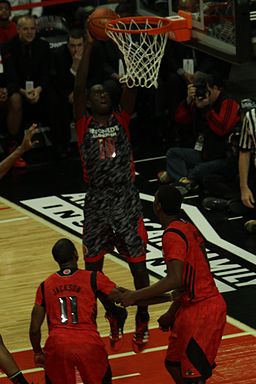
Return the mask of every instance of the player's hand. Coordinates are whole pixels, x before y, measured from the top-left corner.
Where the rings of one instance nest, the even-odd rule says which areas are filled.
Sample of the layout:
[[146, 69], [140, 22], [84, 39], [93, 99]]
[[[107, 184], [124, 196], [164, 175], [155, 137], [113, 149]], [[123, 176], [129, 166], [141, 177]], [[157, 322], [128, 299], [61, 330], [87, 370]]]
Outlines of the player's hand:
[[121, 293], [120, 298], [120, 303], [125, 307], [127, 307], [135, 304], [134, 293], [134, 291], [126, 290], [125, 292]]
[[163, 331], [166, 332], [172, 329], [175, 319], [175, 312], [171, 311], [171, 309], [165, 313], [157, 320], [159, 324], [159, 328]]
[[29, 129], [25, 131], [25, 134], [22, 142], [20, 146], [20, 148], [22, 152], [23, 153], [31, 149], [36, 146], [37, 143], [38, 145], [38, 140], [31, 141], [34, 135], [34, 134], [38, 133], [37, 124], [32, 124], [30, 128]]
[[108, 296], [108, 299], [115, 302], [116, 303], [121, 303], [122, 295], [123, 292], [127, 291], [127, 289], [122, 287], [118, 287], [114, 288]]
[[34, 359], [35, 367], [40, 367], [44, 368], [45, 366], [45, 355], [43, 351], [42, 351], [38, 353], [34, 353]]

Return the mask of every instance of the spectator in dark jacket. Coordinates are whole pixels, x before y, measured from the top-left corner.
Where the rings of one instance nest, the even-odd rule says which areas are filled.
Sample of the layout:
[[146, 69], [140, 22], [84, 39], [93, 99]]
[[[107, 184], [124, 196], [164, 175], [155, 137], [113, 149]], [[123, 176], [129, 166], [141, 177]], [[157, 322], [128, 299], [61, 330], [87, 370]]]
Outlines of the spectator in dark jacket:
[[[50, 67], [50, 50], [49, 43], [36, 37], [36, 25], [34, 17], [28, 15], [20, 17], [17, 24], [17, 29], [18, 35], [7, 42], [2, 49], [4, 63], [10, 61], [16, 73], [16, 83], [12, 93], [9, 98], [9, 108], [7, 120], [7, 127], [10, 138], [10, 151], [16, 149], [18, 138], [21, 132], [21, 124], [30, 125], [33, 121], [45, 123], [45, 117], [48, 116], [47, 109], [47, 95], [49, 83]], [[26, 165], [21, 158], [20, 166]]]

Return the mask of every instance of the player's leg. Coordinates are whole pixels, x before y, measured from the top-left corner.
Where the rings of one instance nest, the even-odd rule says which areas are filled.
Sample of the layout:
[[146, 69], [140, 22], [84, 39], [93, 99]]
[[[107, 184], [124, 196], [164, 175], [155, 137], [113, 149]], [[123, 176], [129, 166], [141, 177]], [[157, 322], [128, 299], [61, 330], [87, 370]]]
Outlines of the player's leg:
[[[135, 352], [141, 352], [145, 347], [148, 341], [149, 335], [148, 329], [149, 315], [147, 306], [137, 306], [136, 320], [135, 318], [136, 324], [136, 330], [133, 337], [133, 348]], [[140, 289], [145, 287], [149, 285], [149, 278], [148, 273], [146, 267], [146, 261], [140, 261], [142, 262], [134, 263], [130, 262], [129, 265], [134, 281], [134, 285], [136, 289]]]
[[176, 362], [172, 362], [166, 359], [165, 361], [165, 365], [166, 369], [169, 373], [176, 384], [184, 384], [184, 382], [182, 376], [180, 363]]
[[[126, 190], [119, 194], [119, 199], [114, 207], [115, 211], [113, 222], [113, 227], [117, 228], [115, 232], [115, 244], [118, 251], [128, 262], [133, 277], [135, 289], [140, 289], [149, 285], [149, 278], [146, 266], [146, 254], [147, 234], [142, 215], [142, 208], [138, 191], [134, 185], [130, 185]], [[149, 316], [147, 306], [143, 307], [138, 307], [136, 315], [136, 328], [133, 339], [133, 348], [135, 352], [139, 352], [143, 350], [148, 340], [148, 328]], [[120, 212], [124, 212], [124, 214], [120, 216]]]
[[[104, 317], [109, 321], [110, 327], [110, 336], [109, 334], [111, 348], [117, 350], [121, 347], [122, 342], [123, 332], [125, 321], [127, 317], [127, 313], [126, 309], [116, 305], [108, 299], [107, 295], [97, 291], [97, 296], [103, 305], [106, 312]], [[84, 267], [88, 270], [97, 271], [102, 271], [103, 259], [95, 262], [86, 262]]]
[[68, 335], [66, 340], [62, 336], [60, 339], [60, 335], [56, 335], [55, 337], [51, 336], [47, 339], [44, 350], [45, 352], [45, 372], [48, 379], [50, 383], [59, 384], [76, 384], [76, 376], [74, 360], [73, 353], [73, 345], [70, 345], [70, 341]]
[[2, 336], [0, 334], [0, 367], [3, 371], [13, 383], [18, 384], [28, 384], [27, 380], [24, 377], [15, 361], [3, 342]]
[[165, 362], [165, 366], [167, 370], [176, 384], [205, 384], [206, 382], [205, 380], [201, 378], [189, 379], [184, 379], [182, 376], [181, 367], [180, 363], [175, 362], [175, 363], [170, 361], [166, 359]]
[[[98, 271], [102, 271], [104, 262], [104, 254], [113, 252], [114, 237], [113, 232], [108, 223], [105, 212], [101, 212], [102, 208], [95, 212], [93, 207], [90, 206], [90, 200], [88, 205], [87, 203], [84, 214], [85, 219], [84, 223], [83, 246], [85, 265], [86, 270]], [[115, 305], [115, 304], [108, 299], [106, 295], [97, 292], [98, 297], [105, 309], [106, 313], [106, 318], [109, 322], [110, 326], [110, 344], [111, 348], [117, 350], [121, 347], [124, 324], [127, 317], [127, 313], [126, 309]], [[100, 202], [98, 206], [101, 206]]]
[[112, 384], [112, 372], [111, 367], [112, 366], [108, 365], [107, 369], [102, 381], [102, 384]]
[[[212, 371], [216, 365], [214, 363], [225, 323], [226, 311], [226, 306], [222, 297], [218, 295], [206, 300], [181, 307], [177, 313], [171, 335], [170, 335], [168, 348], [166, 357], [169, 362], [179, 362], [181, 375], [184, 384], [190, 383], [193, 384], [204, 384], [208, 378], [212, 376]], [[178, 372], [169, 363], [167, 367], [169, 373], [174, 375]]]
[[76, 346], [76, 365], [82, 379], [83, 383], [92, 384], [112, 384], [112, 373], [111, 368], [108, 361], [108, 357], [102, 340], [97, 340], [98, 336], [94, 334], [90, 335], [86, 334], [83, 340], [83, 335], [81, 335], [82, 339], [80, 339], [79, 345]]

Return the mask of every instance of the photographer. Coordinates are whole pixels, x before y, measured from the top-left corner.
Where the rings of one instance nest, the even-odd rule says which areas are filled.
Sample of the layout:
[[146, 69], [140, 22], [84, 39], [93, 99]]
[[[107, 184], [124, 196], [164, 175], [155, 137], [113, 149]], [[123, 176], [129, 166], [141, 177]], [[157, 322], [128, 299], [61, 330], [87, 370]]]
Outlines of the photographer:
[[228, 168], [227, 143], [229, 134], [240, 120], [239, 111], [239, 104], [233, 99], [226, 96], [223, 89], [223, 81], [219, 74], [215, 73], [208, 75], [198, 72], [194, 78], [193, 84], [188, 84], [187, 93], [187, 98], [178, 107], [175, 114], [176, 121], [182, 125], [190, 125], [191, 129], [191, 134], [194, 140], [194, 148], [172, 147], [167, 152], [167, 169], [165, 173], [166, 179], [161, 174], [160, 181], [163, 182], [175, 181], [180, 190], [183, 194], [196, 189], [206, 175], [213, 173], [219, 173], [228, 172]]

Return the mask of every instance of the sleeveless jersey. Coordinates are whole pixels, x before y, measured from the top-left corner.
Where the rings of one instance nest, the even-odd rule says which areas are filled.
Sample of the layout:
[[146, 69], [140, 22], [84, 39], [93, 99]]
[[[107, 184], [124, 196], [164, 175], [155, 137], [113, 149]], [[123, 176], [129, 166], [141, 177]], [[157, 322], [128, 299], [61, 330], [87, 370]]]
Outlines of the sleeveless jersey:
[[125, 185], [134, 181], [135, 174], [130, 141], [130, 137], [128, 128], [130, 117], [124, 110], [120, 113], [117, 112], [110, 115], [107, 127], [102, 126], [89, 115], [84, 115], [76, 124], [77, 135], [80, 154], [82, 161], [84, 176], [85, 181], [92, 187], [97, 188], [114, 187], [120, 185]]
[[61, 273], [55, 273], [49, 276], [37, 289], [35, 304], [37, 304], [45, 307], [48, 321], [49, 333], [54, 329], [73, 329], [93, 331], [97, 331], [96, 318], [97, 315], [96, 290], [108, 295], [116, 286], [110, 279], [101, 272], [97, 272], [95, 287], [94, 286], [91, 271], [76, 269], [75, 271], [65, 275], [65, 271], [70, 271], [68, 268]]
[[176, 220], [171, 222], [164, 232], [162, 241], [163, 249], [163, 256], [166, 263], [172, 260], [179, 260], [184, 262], [183, 281], [183, 286], [185, 287], [186, 293], [183, 297], [184, 301], [196, 302], [202, 300], [218, 295], [219, 293], [212, 275], [206, 255], [203, 238], [196, 228], [190, 223], [180, 220]]

